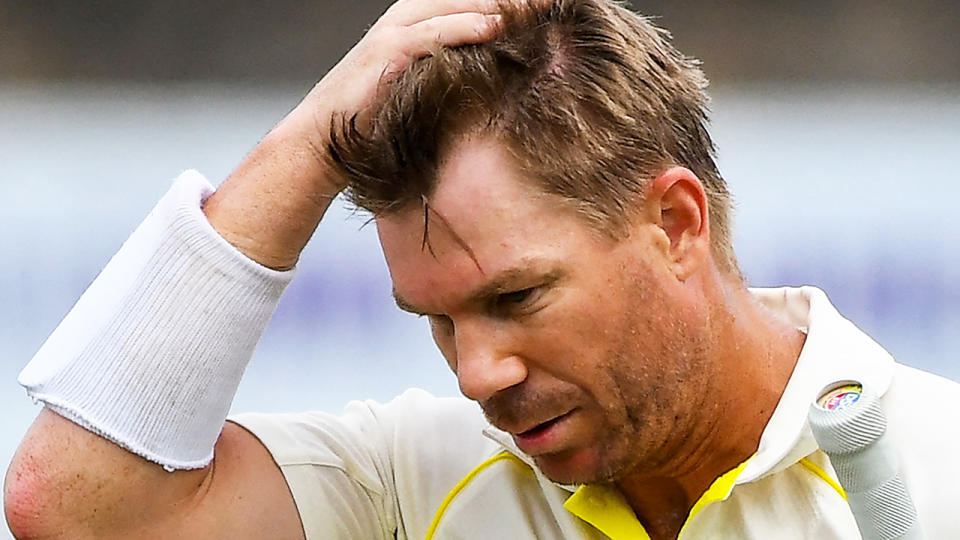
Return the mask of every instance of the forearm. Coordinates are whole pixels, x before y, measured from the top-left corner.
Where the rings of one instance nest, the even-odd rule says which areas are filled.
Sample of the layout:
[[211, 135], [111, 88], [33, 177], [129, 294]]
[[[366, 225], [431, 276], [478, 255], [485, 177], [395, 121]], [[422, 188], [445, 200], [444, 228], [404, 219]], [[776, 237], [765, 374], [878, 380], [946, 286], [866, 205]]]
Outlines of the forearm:
[[306, 110], [302, 104], [271, 131], [205, 203], [204, 213], [218, 233], [252, 259], [270, 268], [285, 269], [293, 267], [329, 205], [340, 190], [342, 183], [337, 171], [325, 155], [326, 133], [318, 133], [317, 124], [328, 120], [332, 114], [322, 110]]

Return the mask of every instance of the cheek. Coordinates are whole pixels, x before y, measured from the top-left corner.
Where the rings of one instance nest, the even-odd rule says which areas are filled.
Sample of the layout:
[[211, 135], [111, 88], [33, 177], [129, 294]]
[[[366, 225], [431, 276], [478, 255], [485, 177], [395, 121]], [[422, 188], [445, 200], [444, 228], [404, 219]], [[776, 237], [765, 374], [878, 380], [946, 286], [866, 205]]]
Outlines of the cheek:
[[611, 327], [604, 317], [576, 305], [558, 305], [549, 317], [544, 317], [542, 323], [528, 333], [525, 346], [527, 360], [539, 369], [552, 377], [575, 385], [598, 398], [607, 392], [601, 388], [610, 387], [609, 367], [614, 353], [616, 340], [611, 339]]
[[[644, 316], [650, 310], [638, 310], [647, 299], [643, 293], [634, 290], [576, 298], [572, 295], [547, 318], [535, 334], [536, 338], [529, 345], [538, 367], [550, 375], [579, 387], [610, 415], [621, 417], [637, 398], [633, 393], [647, 391], [657, 374], [652, 371], [660, 360], [657, 344], [668, 336], [662, 336], [656, 321]], [[601, 287], [592, 290], [607, 292]]]

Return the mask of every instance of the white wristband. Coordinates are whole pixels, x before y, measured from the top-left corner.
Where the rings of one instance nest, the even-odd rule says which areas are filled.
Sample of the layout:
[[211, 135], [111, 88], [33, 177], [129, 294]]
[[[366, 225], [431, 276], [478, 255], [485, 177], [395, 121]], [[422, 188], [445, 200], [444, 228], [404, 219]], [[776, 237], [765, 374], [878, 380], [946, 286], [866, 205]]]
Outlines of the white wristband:
[[246, 365], [281, 296], [295, 273], [270, 270], [246, 257], [216, 233], [201, 210], [202, 203], [214, 189], [197, 171], [186, 171], [105, 268], [18, 377], [30, 396], [72, 421], [169, 470], [202, 468], [211, 461], [215, 444]]

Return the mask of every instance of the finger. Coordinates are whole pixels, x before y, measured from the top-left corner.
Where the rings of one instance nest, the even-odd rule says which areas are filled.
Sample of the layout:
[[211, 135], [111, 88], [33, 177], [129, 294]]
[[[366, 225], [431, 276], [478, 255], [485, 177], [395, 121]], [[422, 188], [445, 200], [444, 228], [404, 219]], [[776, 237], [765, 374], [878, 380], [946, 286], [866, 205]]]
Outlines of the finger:
[[495, 14], [491, 15], [476, 13], [458, 13], [428, 19], [411, 26], [407, 30], [413, 33], [413, 38], [406, 49], [407, 54], [414, 59], [435, 54], [441, 47], [453, 47], [484, 42], [493, 37], [499, 28], [500, 16]]
[[411, 26], [433, 18], [442, 17], [450, 15], [471, 13], [484, 14], [496, 14], [499, 5], [497, 0], [401, 0], [390, 8], [383, 18], [394, 24], [405, 26]]

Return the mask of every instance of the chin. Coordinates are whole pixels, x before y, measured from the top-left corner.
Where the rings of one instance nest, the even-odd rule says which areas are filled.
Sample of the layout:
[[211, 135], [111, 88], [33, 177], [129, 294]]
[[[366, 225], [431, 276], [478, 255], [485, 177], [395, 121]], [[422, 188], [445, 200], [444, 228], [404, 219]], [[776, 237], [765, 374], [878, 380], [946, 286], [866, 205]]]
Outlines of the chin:
[[609, 479], [606, 475], [602, 474], [603, 470], [602, 464], [595, 451], [591, 449], [582, 449], [574, 451], [538, 456], [534, 458], [540, 471], [553, 482], [570, 485], [577, 484], [584, 484], [601, 482]]

